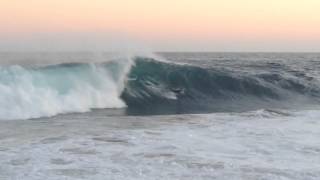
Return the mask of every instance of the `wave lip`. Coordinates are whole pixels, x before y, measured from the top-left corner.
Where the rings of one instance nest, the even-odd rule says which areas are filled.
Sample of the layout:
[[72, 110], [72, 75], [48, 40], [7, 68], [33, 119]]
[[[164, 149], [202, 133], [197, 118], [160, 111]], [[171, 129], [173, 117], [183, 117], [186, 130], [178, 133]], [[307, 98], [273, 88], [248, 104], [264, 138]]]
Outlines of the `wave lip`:
[[25, 67], [17, 65], [4, 67], [0, 67], [0, 108], [0, 119], [26, 119], [52, 116], [63, 113], [78, 112], [86, 112], [96, 108], [122, 108], [126, 106], [124, 102], [119, 97], [122, 91], [127, 73], [131, 65], [128, 59], [124, 61], [113, 61], [101, 63], [75, 63], [52, 65], [34, 68], [30, 67]]

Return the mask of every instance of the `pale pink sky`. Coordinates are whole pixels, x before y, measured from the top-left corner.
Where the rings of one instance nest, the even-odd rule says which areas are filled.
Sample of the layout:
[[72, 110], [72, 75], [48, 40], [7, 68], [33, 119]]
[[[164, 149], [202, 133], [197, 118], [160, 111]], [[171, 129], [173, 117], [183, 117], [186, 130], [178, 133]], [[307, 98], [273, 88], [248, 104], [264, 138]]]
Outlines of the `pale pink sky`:
[[125, 46], [129, 41], [132, 47], [136, 42], [139, 46], [157, 50], [178, 50], [231, 51], [320, 51], [320, 0], [30, 0], [26, 1], [16, 0], [0, 0], [0, 45], [0, 49], [20, 49], [34, 47], [42, 47], [45, 43], [47, 48], [63, 47], [63, 45], [78, 47], [79, 43], [85, 44], [79, 48], [95, 46], [99, 47], [110, 46]]

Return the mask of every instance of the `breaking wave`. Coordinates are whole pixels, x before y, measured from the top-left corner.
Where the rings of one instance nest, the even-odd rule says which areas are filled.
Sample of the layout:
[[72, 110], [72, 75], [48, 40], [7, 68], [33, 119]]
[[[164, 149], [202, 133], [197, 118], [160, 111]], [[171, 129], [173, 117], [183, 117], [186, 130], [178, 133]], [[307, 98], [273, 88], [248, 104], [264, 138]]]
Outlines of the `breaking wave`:
[[121, 108], [125, 107], [125, 103], [119, 97], [123, 89], [126, 76], [130, 66], [130, 61], [113, 61], [115, 62], [95, 63], [74, 63], [55, 65], [50, 65], [42, 67], [25, 67], [16, 65], [14, 66], [0, 67], [0, 119], [26, 119], [51, 116], [62, 113], [79, 112], [85, 112], [95, 108]]
[[80, 112], [86, 112], [98, 108], [125, 108], [128, 114], [198, 113], [203, 112], [237, 112], [249, 110], [272, 108], [284, 108], [306, 104], [319, 103], [320, 97], [320, 89], [318, 81], [310, 77], [288, 71], [280, 73], [271, 71], [262, 73], [251, 74], [233, 70], [228, 70], [216, 67], [204, 67], [188, 64], [179, 64], [155, 60], [154, 58], [136, 57], [132, 60], [130, 59], [92, 63], [66, 63], [33, 67], [14, 65], [0, 67], [0, 119], [26, 119], [52, 116], [63, 113]]

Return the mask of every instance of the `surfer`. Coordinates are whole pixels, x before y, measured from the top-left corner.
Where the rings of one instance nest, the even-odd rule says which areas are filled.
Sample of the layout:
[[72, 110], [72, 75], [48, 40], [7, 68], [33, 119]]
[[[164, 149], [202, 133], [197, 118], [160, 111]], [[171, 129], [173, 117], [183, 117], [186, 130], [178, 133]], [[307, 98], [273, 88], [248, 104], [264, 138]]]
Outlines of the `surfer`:
[[183, 95], [185, 91], [185, 89], [183, 88], [171, 88], [172, 93], [173, 92], [177, 95]]

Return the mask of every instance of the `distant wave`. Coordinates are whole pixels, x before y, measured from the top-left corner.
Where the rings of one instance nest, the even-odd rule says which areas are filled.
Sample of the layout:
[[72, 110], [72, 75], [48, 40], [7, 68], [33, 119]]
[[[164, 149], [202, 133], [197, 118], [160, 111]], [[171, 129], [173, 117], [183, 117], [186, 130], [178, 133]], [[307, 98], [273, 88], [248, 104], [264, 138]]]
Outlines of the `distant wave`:
[[319, 103], [320, 95], [320, 88], [311, 77], [307, 77], [302, 74], [285, 70], [281, 73], [274, 73], [271, 66], [269, 72], [257, 74], [252, 74], [212, 67], [203, 67], [187, 64], [179, 64], [157, 60], [153, 58], [141, 57], [136, 57], [132, 59], [128, 59], [94, 63], [67, 63], [37, 67], [30, 67], [15, 65], [0, 67], [0, 119], [26, 119], [52, 116], [63, 113], [80, 112], [86, 112], [96, 108], [126, 108], [128, 114], [152, 114], [175, 113], [222, 112], [232, 112], [270, 108], [300, 106], [304, 104]]

